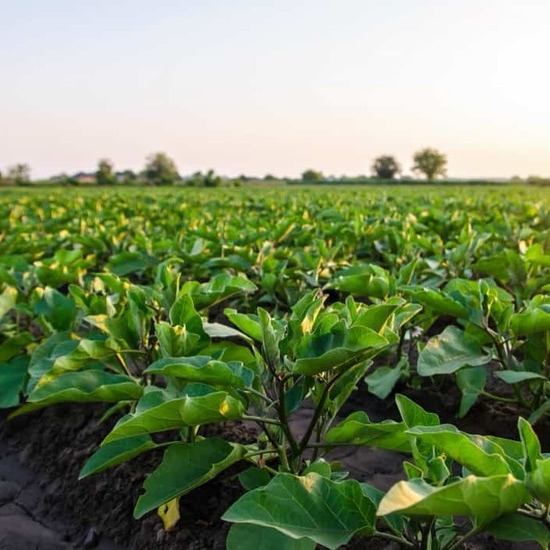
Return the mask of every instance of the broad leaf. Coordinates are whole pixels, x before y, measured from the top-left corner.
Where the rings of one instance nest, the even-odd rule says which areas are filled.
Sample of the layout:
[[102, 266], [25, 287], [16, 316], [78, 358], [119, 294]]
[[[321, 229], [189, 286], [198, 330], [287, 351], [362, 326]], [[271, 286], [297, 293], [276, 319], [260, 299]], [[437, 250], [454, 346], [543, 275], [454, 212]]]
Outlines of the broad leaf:
[[530, 497], [524, 483], [515, 479], [511, 474], [488, 477], [478, 477], [471, 475], [443, 487], [433, 487], [421, 479], [416, 479], [399, 482], [391, 488], [382, 500], [378, 508], [377, 515], [382, 516], [397, 512], [405, 515], [422, 516], [467, 516], [475, 518], [480, 525], [487, 523], [499, 516], [516, 511], [521, 505], [528, 501]]
[[290, 537], [275, 529], [264, 526], [244, 523], [235, 523], [230, 528], [226, 542], [226, 550], [233, 550], [315, 550], [316, 546], [314, 541], [307, 538], [295, 539]]
[[231, 506], [223, 516], [224, 520], [239, 523], [246, 523], [273, 528], [290, 537], [297, 539], [306, 537], [333, 550], [346, 543], [357, 533], [370, 534], [374, 531], [374, 504], [363, 494], [360, 484], [353, 480], [334, 482], [315, 473], [300, 477], [289, 474], [279, 474], [267, 485], [247, 493]]
[[158, 447], [148, 435], [141, 435], [115, 441], [99, 448], [88, 460], [79, 475], [79, 479], [86, 477], [130, 460], [135, 457], [149, 450]]
[[522, 542], [535, 541], [540, 545], [542, 550], [547, 550], [550, 543], [550, 531], [541, 521], [515, 513], [499, 517], [484, 528], [491, 533], [497, 538], [502, 540]]
[[491, 354], [483, 354], [479, 344], [470, 336], [455, 326], [449, 326], [439, 335], [430, 339], [420, 354], [418, 359], [417, 370], [421, 376], [430, 376], [440, 374], [451, 374], [466, 366], [474, 367], [487, 364], [491, 359]]
[[[135, 414], [131, 415], [116, 425], [108, 436], [104, 439], [103, 445], [112, 441], [137, 435], [178, 429], [187, 426], [196, 426], [216, 422], [240, 419], [244, 413], [244, 407], [242, 402], [236, 399], [224, 391], [217, 391], [197, 396], [184, 396], [179, 398], [158, 402], [153, 405], [137, 409]], [[159, 397], [164, 398], [160, 393]]]
[[134, 517], [138, 519], [147, 513], [170, 501], [187, 493], [214, 478], [221, 472], [242, 459], [246, 452], [246, 448], [240, 445], [234, 445], [218, 438], [210, 438], [191, 443], [175, 443], [169, 446], [160, 465], [146, 480], [144, 484], [145, 492], [139, 498], [134, 511]]
[[389, 420], [378, 423], [371, 422], [368, 416], [365, 412], [360, 411], [350, 414], [346, 419], [336, 426], [328, 431], [324, 441], [333, 444], [349, 444], [362, 445], [402, 452], [411, 452], [409, 436], [405, 432], [406, 428], [405, 424]]

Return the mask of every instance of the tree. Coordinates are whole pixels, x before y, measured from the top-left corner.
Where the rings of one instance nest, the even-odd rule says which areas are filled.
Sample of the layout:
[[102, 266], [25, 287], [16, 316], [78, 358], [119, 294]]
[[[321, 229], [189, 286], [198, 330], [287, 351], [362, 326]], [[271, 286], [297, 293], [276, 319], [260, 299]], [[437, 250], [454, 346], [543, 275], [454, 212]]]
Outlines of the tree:
[[222, 178], [218, 175], [215, 174], [213, 170], [209, 170], [204, 176], [203, 178], [203, 182], [204, 186], [209, 187], [218, 187], [222, 185]]
[[96, 182], [99, 185], [112, 185], [116, 183], [116, 177], [113, 171], [113, 164], [110, 160], [103, 158], [98, 163], [98, 168], [95, 174]]
[[324, 180], [324, 176], [323, 176], [322, 172], [313, 170], [314, 169], [308, 169], [302, 173], [302, 181], [309, 183], [317, 183]]
[[21, 163], [12, 166], [8, 168], [7, 177], [6, 176], [7, 181], [11, 184], [20, 185], [26, 185], [30, 183], [30, 168], [28, 164]]
[[446, 175], [447, 158], [446, 155], [433, 148], [425, 148], [415, 153], [413, 159], [414, 163], [413, 167], [413, 171], [422, 173], [426, 176], [427, 180], [431, 181], [440, 176]]
[[147, 157], [146, 166], [144, 172], [145, 178], [153, 185], [173, 185], [177, 179], [179, 179], [177, 168], [173, 160], [168, 157], [165, 153], [159, 152], [160, 153], [153, 154]]
[[394, 156], [388, 155], [383, 155], [376, 158], [372, 166], [372, 173], [377, 177], [383, 179], [394, 179], [395, 176], [401, 172], [401, 167], [397, 161]]

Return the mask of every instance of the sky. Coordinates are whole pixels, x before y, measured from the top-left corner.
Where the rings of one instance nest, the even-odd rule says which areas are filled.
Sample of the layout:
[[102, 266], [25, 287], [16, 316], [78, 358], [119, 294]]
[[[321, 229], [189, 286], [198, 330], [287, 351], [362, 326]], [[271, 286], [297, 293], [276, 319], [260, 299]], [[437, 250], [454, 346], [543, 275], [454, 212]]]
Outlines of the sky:
[[297, 176], [310, 167], [329, 175], [369, 174], [375, 156], [393, 154], [409, 174], [415, 150], [432, 146], [447, 154], [450, 177], [550, 176], [550, 0], [7, 0], [0, 0], [0, 171], [19, 161], [30, 164], [34, 178], [95, 169], [99, 158], [110, 158], [117, 169], [141, 170], [148, 155], [161, 150], [174, 159], [182, 175], [212, 169], [224, 175]]

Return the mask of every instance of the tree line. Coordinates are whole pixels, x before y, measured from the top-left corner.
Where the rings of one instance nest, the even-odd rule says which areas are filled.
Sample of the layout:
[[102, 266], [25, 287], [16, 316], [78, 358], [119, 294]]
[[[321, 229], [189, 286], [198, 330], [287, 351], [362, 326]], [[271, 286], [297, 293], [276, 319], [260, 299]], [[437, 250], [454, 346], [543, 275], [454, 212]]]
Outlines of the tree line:
[[[413, 165], [412, 169], [413, 173], [424, 175], [428, 181], [432, 181], [441, 176], [445, 176], [447, 167], [447, 156], [435, 148], [425, 148], [416, 152], [413, 157]], [[371, 167], [372, 174], [375, 178], [385, 180], [392, 180], [402, 174], [402, 167], [393, 155], [381, 155], [375, 159]], [[326, 179], [322, 172], [311, 169], [308, 169], [302, 173], [302, 181], [310, 183], [320, 182]]]
[[[95, 173], [81, 173], [71, 176], [64, 174], [40, 183], [69, 185], [94, 184], [102, 186], [125, 185], [149, 185], [156, 186], [183, 185], [197, 187], [218, 187], [224, 185], [240, 186], [249, 181], [256, 182], [316, 183], [336, 181], [343, 183], [349, 182], [360, 183], [371, 181], [368, 176], [349, 178], [344, 176], [340, 178], [326, 177], [321, 171], [310, 169], [303, 171], [300, 181], [293, 178], [278, 178], [270, 174], [262, 178], [249, 177], [242, 175], [235, 178], [224, 178], [211, 170], [204, 172], [196, 172], [186, 178], [180, 175], [174, 161], [162, 151], [147, 156], [144, 170], [137, 173], [131, 170], [115, 171], [113, 162], [108, 158], [99, 159]], [[424, 148], [414, 153], [413, 158], [412, 173], [424, 176], [428, 182], [447, 175], [447, 155], [434, 148]], [[372, 179], [390, 181], [403, 174], [401, 165], [393, 155], [384, 154], [375, 158], [371, 166]], [[0, 185], [16, 185], [23, 186], [31, 184], [31, 171], [28, 164], [20, 163], [9, 167], [5, 173], [0, 172]], [[550, 185], [550, 179], [533, 176], [523, 179], [516, 176], [509, 180], [513, 183], [524, 183], [540, 185]], [[411, 178], [403, 178], [404, 182]]]

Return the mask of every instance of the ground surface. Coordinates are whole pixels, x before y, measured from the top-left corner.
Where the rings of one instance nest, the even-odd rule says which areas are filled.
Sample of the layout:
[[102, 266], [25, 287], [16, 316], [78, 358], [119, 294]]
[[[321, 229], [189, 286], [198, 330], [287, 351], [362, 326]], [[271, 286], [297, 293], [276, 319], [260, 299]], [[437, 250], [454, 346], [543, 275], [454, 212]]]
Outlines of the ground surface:
[[[234, 471], [221, 480], [197, 489], [181, 501], [182, 520], [173, 532], [165, 533], [157, 516], [153, 513], [138, 522], [132, 518], [132, 511], [145, 475], [161, 458], [160, 453], [153, 453], [78, 482], [78, 474], [82, 466], [111, 424], [98, 425], [101, 410], [98, 406], [56, 406], [33, 415], [9, 421], [2, 417], [0, 425], [0, 550], [44, 550], [92, 548], [101, 550], [190, 549], [224, 549], [228, 525], [218, 519], [228, 506], [241, 493]], [[342, 460], [355, 478], [385, 489], [401, 478], [403, 456], [385, 451], [348, 447], [334, 453], [332, 457]], [[466, 420], [458, 423], [471, 432], [516, 437], [514, 415], [505, 410], [495, 410], [482, 403], [474, 408]], [[409, 390], [408, 395], [431, 410], [438, 412], [443, 420], [456, 420], [453, 415], [457, 405], [457, 396], [444, 390], [438, 393]], [[393, 417], [397, 414], [390, 400], [381, 401], [361, 390], [353, 398], [349, 408], [364, 408], [373, 421]], [[536, 548], [525, 544], [512, 545], [484, 538], [468, 547], [479, 549]], [[242, 424], [222, 427], [244, 441], [250, 437], [250, 429]], [[348, 548], [395, 548], [381, 541], [357, 541]], [[296, 413], [293, 428], [299, 431], [311, 413], [307, 409]], [[541, 436], [549, 433], [544, 427], [540, 430]]]

